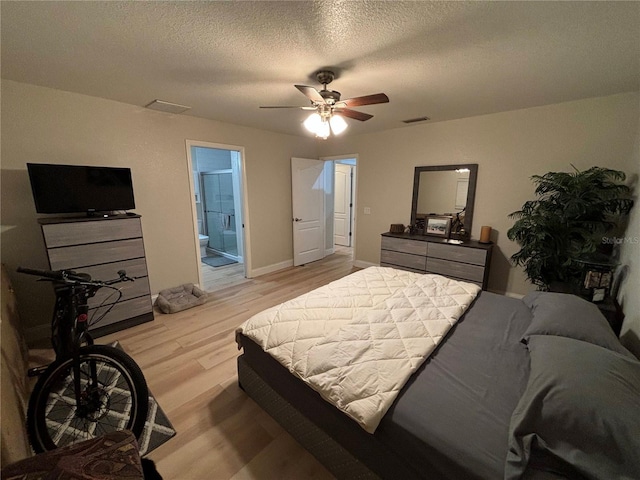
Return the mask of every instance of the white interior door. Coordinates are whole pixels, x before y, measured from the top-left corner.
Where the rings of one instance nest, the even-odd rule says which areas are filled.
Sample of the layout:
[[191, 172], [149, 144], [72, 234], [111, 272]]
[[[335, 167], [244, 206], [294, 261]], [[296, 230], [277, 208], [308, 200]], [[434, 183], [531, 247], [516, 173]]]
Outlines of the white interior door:
[[324, 200], [325, 196], [324, 179], [324, 162], [319, 160], [299, 158], [291, 158], [292, 178], [293, 232], [294, 264], [296, 266], [322, 259], [324, 255], [324, 239], [325, 235], [324, 218]]
[[334, 243], [337, 245], [351, 247], [351, 219], [352, 197], [352, 166], [343, 164], [335, 164], [335, 185], [334, 208]]

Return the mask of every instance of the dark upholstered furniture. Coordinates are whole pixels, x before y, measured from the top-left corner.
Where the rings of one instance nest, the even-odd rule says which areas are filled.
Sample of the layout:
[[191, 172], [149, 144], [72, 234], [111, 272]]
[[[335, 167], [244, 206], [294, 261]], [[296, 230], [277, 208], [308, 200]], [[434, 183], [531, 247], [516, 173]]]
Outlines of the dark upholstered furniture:
[[128, 431], [116, 431], [100, 437], [64, 447], [27, 458], [2, 468], [2, 480], [31, 480], [47, 478], [58, 479], [68, 479], [135, 480], [144, 478], [137, 442], [133, 434]]

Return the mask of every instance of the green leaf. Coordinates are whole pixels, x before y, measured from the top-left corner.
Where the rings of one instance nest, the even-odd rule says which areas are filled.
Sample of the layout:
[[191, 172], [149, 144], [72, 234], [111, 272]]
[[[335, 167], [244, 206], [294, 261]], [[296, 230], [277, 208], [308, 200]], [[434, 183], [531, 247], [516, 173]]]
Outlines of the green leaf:
[[520, 210], [511, 213], [508, 217], [516, 220], [506, 236], [520, 245], [521, 249], [510, 258], [514, 264], [523, 267], [530, 281], [545, 290], [552, 281], [574, 281], [582, 274], [581, 267], [576, 260], [596, 252], [602, 238], [620, 225], [624, 216], [628, 215], [634, 204], [629, 187], [621, 183], [627, 178], [624, 172], [598, 167], [582, 171], [572, 165], [574, 172], [549, 172], [543, 175], [535, 175], [530, 178], [536, 186], [535, 191], [536, 199], [525, 202]]

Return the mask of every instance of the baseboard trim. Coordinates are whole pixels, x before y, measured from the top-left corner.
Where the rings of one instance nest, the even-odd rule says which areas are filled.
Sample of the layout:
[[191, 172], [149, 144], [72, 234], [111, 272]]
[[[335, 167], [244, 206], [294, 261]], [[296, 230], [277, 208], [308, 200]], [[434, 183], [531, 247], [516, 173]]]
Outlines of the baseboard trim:
[[154, 320], [154, 313], [151, 311], [131, 318], [89, 330], [90, 333], [93, 338], [97, 338], [144, 323], [149, 322]]
[[247, 278], [252, 278], [264, 275], [278, 271], [283, 269], [288, 268], [293, 266], [293, 259], [264, 267], [250, 270], [252, 271], [247, 271]]
[[[258, 268], [247, 272], [247, 278], [252, 278], [264, 275], [278, 271], [283, 269], [288, 268], [293, 266], [293, 260], [288, 260], [283, 262], [282, 262], [265, 267]], [[375, 263], [358, 260], [354, 260], [353, 265], [358, 268], [367, 268], [371, 266], [379, 266], [379, 264]]]

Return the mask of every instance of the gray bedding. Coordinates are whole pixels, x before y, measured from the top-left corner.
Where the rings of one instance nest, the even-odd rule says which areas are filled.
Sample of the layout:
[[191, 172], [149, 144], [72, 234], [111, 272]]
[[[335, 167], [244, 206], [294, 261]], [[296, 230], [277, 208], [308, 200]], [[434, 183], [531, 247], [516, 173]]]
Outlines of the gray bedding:
[[531, 319], [530, 311], [521, 301], [483, 291], [473, 305], [439, 349], [405, 387], [394, 406], [387, 414], [376, 433], [389, 447], [409, 462], [432, 464], [448, 478], [455, 478], [464, 469], [468, 478], [498, 479], [503, 477], [511, 415], [526, 385], [529, 372], [529, 361], [527, 353], [520, 340]]
[[439, 349], [405, 387], [393, 408], [386, 415], [376, 434], [384, 438], [389, 447], [409, 462], [430, 462], [448, 478], [456, 478], [464, 467], [469, 478], [502, 478], [507, 449], [510, 417], [524, 389], [529, 373], [529, 358], [520, 340], [531, 319], [530, 311], [521, 301], [483, 291], [476, 301]]
[[391, 479], [541, 479], [640, 479], [640, 362], [622, 346], [604, 318], [592, 304], [572, 295], [535, 292], [520, 300], [482, 292], [445, 339], [405, 386], [373, 435], [369, 434], [327, 402], [246, 337], [239, 338], [245, 354], [240, 358], [287, 402], [378, 476]]
[[530, 322], [531, 313], [521, 301], [483, 291], [468, 311], [438, 348], [405, 387], [373, 436], [364, 432], [358, 425], [336, 410], [245, 337], [241, 339], [247, 362], [272, 385], [317, 424], [323, 426], [333, 438], [340, 439], [346, 447], [383, 478], [440, 478], [491, 479], [502, 478], [508, 445], [509, 420], [527, 381], [529, 369], [528, 354], [520, 340]]

